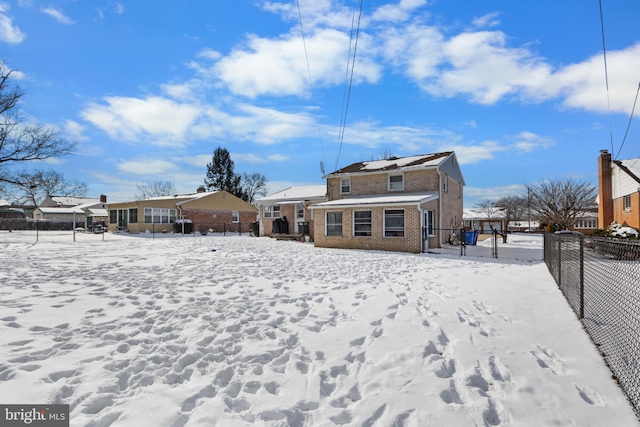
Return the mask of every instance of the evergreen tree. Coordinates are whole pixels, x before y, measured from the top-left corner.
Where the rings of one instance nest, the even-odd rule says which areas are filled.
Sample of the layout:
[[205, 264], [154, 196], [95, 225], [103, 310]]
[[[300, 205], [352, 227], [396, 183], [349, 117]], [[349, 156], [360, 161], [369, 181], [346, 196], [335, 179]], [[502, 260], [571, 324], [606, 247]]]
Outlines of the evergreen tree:
[[218, 147], [214, 151], [212, 161], [207, 164], [207, 170], [204, 182], [208, 191], [216, 191], [223, 190], [242, 198], [241, 176], [235, 174], [234, 169], [234, 163], [231, 159], [228, 150], [224, 148]]

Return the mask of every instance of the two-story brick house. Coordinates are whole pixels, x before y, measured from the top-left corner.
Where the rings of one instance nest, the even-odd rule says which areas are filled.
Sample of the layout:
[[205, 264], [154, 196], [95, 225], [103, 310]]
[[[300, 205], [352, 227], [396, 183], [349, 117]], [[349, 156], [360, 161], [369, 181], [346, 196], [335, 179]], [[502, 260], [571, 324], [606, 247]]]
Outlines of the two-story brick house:
[[445, 242], [453, 231], [461, 226], [463, 215], [463, 192], [464, 180], [454, 151], [355, 163], [326, 175], [328, 201], [313, 205], [315, 246], [322, 247], [383, 250], [418, 253], [426, 251], [430, 247], [438, 247]]
[[607, 150], [601, 150], [598, 162], [599, 189], [598, 204], [598, 221], [600, 227], [607, 227], [613, 222], [623, 225], [640, 228], [640, 158], [624, 160], [612, 160], [611, 155]]

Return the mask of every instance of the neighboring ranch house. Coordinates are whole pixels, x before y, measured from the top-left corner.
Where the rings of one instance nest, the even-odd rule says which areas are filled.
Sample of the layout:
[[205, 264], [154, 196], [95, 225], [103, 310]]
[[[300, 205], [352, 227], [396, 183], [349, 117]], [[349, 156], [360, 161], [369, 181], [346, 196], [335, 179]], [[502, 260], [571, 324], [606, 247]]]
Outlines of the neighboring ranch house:
[[496, 231], [501, 233], [506, 229], [505, 224], [505, 217], [504, 208], [493, 207], [489, 209], [483, 208], [469, 208], [463, 210], [463, 224], [465, 229], [469, 231], [475, 230], [485, 234], [490, 234]]
[[419, 253], [445, 243], [453, 231], [461, 228], [463, 215], [463, 192], [464, 180], [454, 151], [355, 163], [324, 176], [327, 181], [328, 201], [313, 205], [315, 237], [315, 246], [322, 247], [383, 250]]
[[624, 160], [612, 160], [611, 155], [607, 150], [601, 150], [598, 162], [599, 189], [598, 204], [598, 225], [602, 228], [607, 227], [614, 222], [626, 226], [640, 228], [640, 158]]
[[101, 194], [100, 198], [69, 197], [63, 196], [47, 196], [41, 204], [33, 210], [33, 218], [40, 220], [65, 221], [75, 221], [80, 226], [88, 228], [93, 222], [100, 221], [106, 221], [108, 218], [106, 207], [107, 197]]
[[257, 208], [226, 191], [206, 192], [202, 186], [197, 193], [191, 194], [158, 197], [142, 200], [123, 203], [112, 203], [108, 204], [109, 218], [108, 224], [110, 231], [127, 231], [131, 233], [153, 232], [157, 233], [173, 231], [173, 224], [179, 220], [188, 220], [193, 223], [196, 231], [202, 229], [220, 232], [224, 230], [233, 231], [249, 231], [250, 224], [256, 221]]
[[268, 196], [255, 200], [259, 208], [260, 220], [260, 236], [268, 236], [276, 234], [296, 234], [314, 236], [314, 222], [313, 213], [310, 206], [327, 200], [327, 187], [325, 183], [320, 185], [311, 185], [290, 187]]

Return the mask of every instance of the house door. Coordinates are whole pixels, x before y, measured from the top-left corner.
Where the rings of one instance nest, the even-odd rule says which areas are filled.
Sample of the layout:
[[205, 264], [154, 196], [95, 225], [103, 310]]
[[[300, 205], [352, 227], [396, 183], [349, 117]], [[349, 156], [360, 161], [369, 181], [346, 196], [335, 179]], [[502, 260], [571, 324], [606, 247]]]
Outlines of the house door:
[[433, 237], [435, 235], [435, 231], [434, 226], [435, 222], [434, 211], [430, 210], [425, 210], [427, 211], [423, 211], [423, 217], [422, 238], [423, 242], [422, 249], [423, 252], [427, 252], [429, 249], [429, 237]]
[[128, 228], [128, 210], [126, 209], [118, 209], [118, 230], [127, 230]]
[[294, 207], [296, 212], [295, 219], [294, 232], [297, 233], [305, 233], [303, 221], [304, 222], [305, 221], [304, 216], [304, 207], [302, 204], [298, 204]]

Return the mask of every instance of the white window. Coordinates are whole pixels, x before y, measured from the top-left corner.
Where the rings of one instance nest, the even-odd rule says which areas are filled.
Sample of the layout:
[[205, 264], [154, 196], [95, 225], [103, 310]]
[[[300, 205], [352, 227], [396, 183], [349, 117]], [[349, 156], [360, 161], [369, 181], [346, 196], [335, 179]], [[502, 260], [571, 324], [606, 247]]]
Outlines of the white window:
[[238, 211], [232, 211], [232, 222], [235, 223], [239, 222], [239, 215]]
[[353, 216], [354, 216], [353, 223], [354, 224], [353, 235], [356, 237], [372, 237], [372, 215], [371, 211], [354, 211]]
[[401, 208], [396, 210], [384, 210], [384, 237], [405, 237], [405, 212]]
[[443, 192], [448, 192], [448, 177], [445, 173], [443, 176]]
[[389, 191], [402, 191], [404, 188], [403, 175], [401, 174], [396, 174], [392, 175], [389, 175], [388, 188]]
[[461, 183], [458, 183], [457, 190], [457, 194], [458, 198], [460, 198], [462, 193], [462, 187]]
[[623, 196], [623, 206], [624, 210], [631, 210], [631, 195], [627, 195]]
[[304, 207], [302, 204], [298, 204], [296, 208], [296, 219], [304, 219]]
[[152, 208], [144, 208], [144, 222], [148, 224], [151, 223], [157, 223], [161, 224], [174, 223], [176, 219], [176, 209]]
[[342, 236], [342, 211], [334, 211], [332, 212], [326, 212], [326, 227], [325, 236]]
[[351, 192], [350, 182], [350, 178], [342, 178], [340, 181], [340, 193], [343, 194], [347, 194]]
[[263, 206], [264, 218], [279, 218], [280, 216], [280, 206], [275, 205], [273, 206], [265, 206], [267, 205]]

